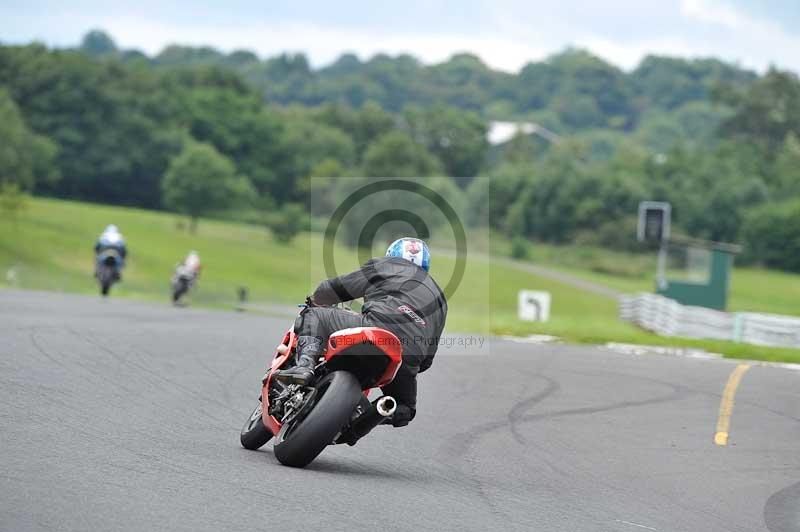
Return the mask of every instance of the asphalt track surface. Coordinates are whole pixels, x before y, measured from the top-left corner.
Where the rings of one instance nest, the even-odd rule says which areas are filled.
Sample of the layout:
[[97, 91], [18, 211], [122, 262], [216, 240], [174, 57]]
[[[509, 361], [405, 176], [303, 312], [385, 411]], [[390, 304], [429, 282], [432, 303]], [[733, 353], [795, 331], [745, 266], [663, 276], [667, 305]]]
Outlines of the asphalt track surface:
[[407, 429], [380, 427], [354, 447], [330, 447], [305, 471], [283, 467], [274, 459], [270, 443], [256, 453], [240, 448], [237, 432], [254, 405], [267, 357], [290, 320], [243, 313], [204, 311], [110, 299], [0, 290], [0, 530], [138, 531], [143, 530], [390, 530], [695, 531], [800, 531], [800, 371], [754, 366], [744, 376], [737, 393], [728, 447], [712, 443], [723, 388], [736, 362], [619, 354], [592, 347], [543, 346], [499, 340], [482, 345], [444, 347], [432, 370], [420, 377], [420, 415]]

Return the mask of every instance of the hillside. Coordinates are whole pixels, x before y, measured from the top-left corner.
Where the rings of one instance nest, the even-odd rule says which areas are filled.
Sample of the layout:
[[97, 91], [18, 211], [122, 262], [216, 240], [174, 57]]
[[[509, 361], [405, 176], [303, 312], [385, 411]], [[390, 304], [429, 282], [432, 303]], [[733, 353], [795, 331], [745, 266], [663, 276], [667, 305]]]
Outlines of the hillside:
[[[496, 232], [559, 245], [575, 243], [631, 251], [637, 205], [644, 200], [668, 201], [673, 207], [675, 235], [745, 244], [740, 262], [800, 272], [800, 173], [800, 79], [793, 73], [773, 69], [759, 76], [713, 59], [689, 60], [649, 57], [634, 71], [624, 72], [585, 51], [571, 49], [511, 74], [493, 71], [471, 56], [458, 56], [440, 65], [424, 65], [409, 57], [377, 57], [365, 62], [349, 56], [324, 69], [310, 69], [302, 57], [259, 59], [245, 53], [222, 54], [210, 48], [169, 47], [153, 58], [118, 49], [109, 36], [93, 32], [78, 49], [49, 49], [39, 44], [0, 47], [0, 137], [8, 139], [10, 157], [0, 156], [0, 189], [21, 190], [39, 195], [263, 223], [278, 229], [305, 207], [313, 178], [447, 176], [452, 182], [447, 197], [469, 204], [469, 211]], [[522, 135], [493, 150], [487, 140], [487, 121], [492, 118], [522, 118], [541, 123], [560, 135], [555, 143]], [[325, 192], [338, 202], [336, 185]], [[360, 90], [367, 91], [362, 100], [349, 98]]]

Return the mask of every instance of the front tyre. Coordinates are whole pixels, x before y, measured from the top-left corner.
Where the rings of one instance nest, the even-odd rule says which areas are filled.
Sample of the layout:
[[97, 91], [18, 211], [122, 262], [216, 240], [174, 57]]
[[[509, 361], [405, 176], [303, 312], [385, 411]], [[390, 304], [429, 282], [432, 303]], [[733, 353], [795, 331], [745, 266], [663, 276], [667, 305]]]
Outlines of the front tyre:
[[277, 459], [284, 465], [295, 467], [304, 467], [314, 460], [335, 438], [350, 420], [353, 412], [362, 397], [361, 385], [353, 374], [346, 371], [335, 371], [324, 377], [317, 385], [316, 401], [311, 410], [304, 418], [284, 424], [277, 436], [274, 452]]
[[252, 450], [257, 450], [270, 440], [273, 435], [270, 430], [265, 427], [262, 420], [262, 403], [259, 401], [258, 405], [245, 423], [240, 434], [240, 440], [241, 444], [245, 449]]

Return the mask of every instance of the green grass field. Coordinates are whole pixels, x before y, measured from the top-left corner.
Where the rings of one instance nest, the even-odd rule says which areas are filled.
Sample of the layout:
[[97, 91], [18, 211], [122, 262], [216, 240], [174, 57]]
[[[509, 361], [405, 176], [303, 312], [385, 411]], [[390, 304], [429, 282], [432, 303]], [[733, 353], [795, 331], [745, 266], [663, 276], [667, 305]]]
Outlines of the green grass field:
[[[191, 297], [192, 304], [218, 308], [233, 308], [238, 286], [247, 286], [252, 302], [298, 303], [326, 276], [321, 257], [322, 237], [314, 233], [301, 234], [290, 245], [279, 244], [261, 227], [202, 219], [195, 235], [184, 230], [185, 220], [173, 214], [38, 198], [29, 200], [26, 208], [13, 219], [0, 217], [0, 285], [87, 294], [99, 292], [93, 278], [93, 245], [98, 233], [110, 222], [119, 225], [128, 242], [130, 254], [123, 282], [113, 287], [112, 296], [169, 302], [169, 280], [175, 265], [191, 248], [200, 251], [204, 266], [203, 277]], [[450, 299], [449, 331], [510, 334], [550, 333], [574, 342], [599, 343], [609, 341], [698, 347], [735, 357], [800, 362], [800, 350], [762, 348], [742, 344], [657, 337], [617, 319], [616, 301], [504, 265], [496, 265], [485, 258], [470, 258], [461, 284]], [[792, 302], [800, 300], [798, 276], [753, 270], [736, 270], [733, 283], [733, 308], [785, 313], [798, 313]], [[536, 246], [534, 259], [582, 277], [626, 291], [648, 290], [650, 283], [643, 273], [638, 277], [581, 268], [581, 264], [598, 264], [598, 259], [588, 260], [585, 253], [607, 253], [600, 258], [610, 264], [623, 258], [604, 251]], [[551, 291], [553, 298], [550, 321], [545, 324], [522, 323], [516, 319], [516, 299], [519, 288]], [[444, 286], [454, 267], [454, 259], [435, 254], [432, 275]], [[338, 274], [356, 267], [359, 262], [351, 249], [335, 248]]]

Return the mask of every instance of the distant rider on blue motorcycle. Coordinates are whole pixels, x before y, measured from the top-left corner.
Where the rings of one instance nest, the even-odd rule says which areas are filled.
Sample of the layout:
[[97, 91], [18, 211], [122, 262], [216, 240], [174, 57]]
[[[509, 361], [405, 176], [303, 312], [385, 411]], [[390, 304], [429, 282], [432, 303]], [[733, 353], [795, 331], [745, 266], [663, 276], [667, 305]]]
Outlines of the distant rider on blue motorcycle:
[[120, 258], [117, 262], [116, 274], [116, 278], [119, 279], [127, 253], [126, 245], [123, 237], [116, 225], [111, 224], [107, 226], [103, 232], [98, 238], [94, 248], [97, 263], [100, 259], [109, 252], [115, 254]]

